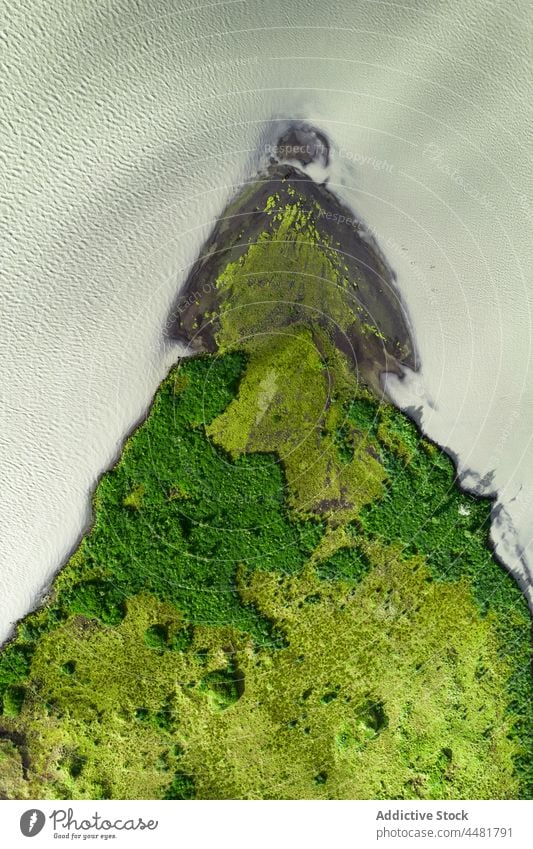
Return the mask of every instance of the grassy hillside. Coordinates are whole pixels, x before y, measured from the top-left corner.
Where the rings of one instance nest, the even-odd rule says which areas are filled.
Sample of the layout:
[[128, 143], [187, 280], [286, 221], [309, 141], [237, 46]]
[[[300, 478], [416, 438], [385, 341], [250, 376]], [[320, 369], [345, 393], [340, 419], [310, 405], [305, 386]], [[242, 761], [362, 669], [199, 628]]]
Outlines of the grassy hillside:
[[0, 653], [0, 795], [13, 798], [532, 798], [533, 739], [530, 617], [516, 584], [493, 559], [487, 543], [490, 505], [458, 490], [451, 460], [418, 433], [412, 422], [363, 386], [340, 334], [381, 334], [342, 299], [347, 283], [332, 247], [317, 230], [315, 219], [297, 198], [280, 209], [275, 198], [267, 202], [273, 225], [215, 280], [221, 308], [212, 319], [217, 351], [176, 365], [158, 391], [146, 421], [127, 442], [119, 464], [101, 479], [94, 498], [94, 526], [55, 582], [46, 603], [20, 623], [15, 639]]

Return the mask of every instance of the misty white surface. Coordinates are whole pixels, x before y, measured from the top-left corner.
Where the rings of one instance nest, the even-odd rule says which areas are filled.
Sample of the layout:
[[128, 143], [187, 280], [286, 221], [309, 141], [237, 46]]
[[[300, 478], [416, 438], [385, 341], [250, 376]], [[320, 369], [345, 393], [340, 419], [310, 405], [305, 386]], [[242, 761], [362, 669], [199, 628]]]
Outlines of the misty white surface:
[[[329, 181], [372, 228], [397, 276], [412, 319], [423, 367], [421, 374], [387, 386], [399, 403], [419, 407], [425, 431], [460, 455], [460, 469], [473, 469], [478, 480], [493, 471], [492, 484], [504, 506], [495, 533], [511, 569], [525, 570], [524, 550], [532, 563], [533, 451], [531, 443], [533, 412], [531, 237], [531, 109], [528, 99], [531, 52], [531, 15], [529, 3], [464, 2], [294, 1], [208, 3], [114, 0], [101, 4], [35, 1], [5, 4], [2, 38], [3, 73], [8, 74], [0, 111], [1, 166], [5, 179], [0, 225], [1, 318], [0, 353], [0, 639], [35, 602], [89, 521], [89, 499], [97, 477], [119, 453], [122, 439], [145, 409], [177, 351], [164, 345], [162, 330], [171, 303], [216, 216], [242, 180], [256, 170], [258, 149], [274, 140], [281, 118], [306, 118], [326, 132], [335, 144]], [[510, 516], [519, 535], [515, 540], [506, 517]]]

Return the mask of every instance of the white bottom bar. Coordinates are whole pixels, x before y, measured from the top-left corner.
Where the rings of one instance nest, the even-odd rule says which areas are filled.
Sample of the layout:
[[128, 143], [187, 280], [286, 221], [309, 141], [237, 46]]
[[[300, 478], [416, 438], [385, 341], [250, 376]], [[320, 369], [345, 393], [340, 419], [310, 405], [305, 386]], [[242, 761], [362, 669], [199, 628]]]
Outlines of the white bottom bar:
[[66, 846], [169, 847], [182, 846], [193, 849], [327, 849], [361, 849], [397, 846], [424, 849], [443, 847], [485, 848], [497, 846], [521, 849], [533, 846], [532, 823], [533, 801], [417, 802], [341, 801], [316, 802], [306, 801], [191, 801], [175, 802], [153, 801], [117, 801], [37, 802], [5, 801], [0, 804], [1, 829], [0, 844], [8, 849], [21, 846], [50, 847]]

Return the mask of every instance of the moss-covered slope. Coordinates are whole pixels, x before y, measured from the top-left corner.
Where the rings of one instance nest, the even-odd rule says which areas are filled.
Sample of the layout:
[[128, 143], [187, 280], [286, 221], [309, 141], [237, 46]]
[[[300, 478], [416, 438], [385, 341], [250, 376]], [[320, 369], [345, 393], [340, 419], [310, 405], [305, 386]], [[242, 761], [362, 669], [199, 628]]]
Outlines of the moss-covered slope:
[[380, 375], [384, 370], [401, 373], [401, 365], [416, 367], [417, 359], [406, 313], [394, 283], [394, 276], [371, 236], [326, 186], [316, 184], [293, 166], [271, 166], [263, 177], [245, 188], [223, 214], [193, 269], [179, 298], [169, 325], [170, 335], [185, 342], [191, 351], [216, 351], [220, 345], [261, 343], [262, 337], [300, 324], [322, 328], [336, 348], [344, 353], [350, 366], [364, 383], [381, 396]]

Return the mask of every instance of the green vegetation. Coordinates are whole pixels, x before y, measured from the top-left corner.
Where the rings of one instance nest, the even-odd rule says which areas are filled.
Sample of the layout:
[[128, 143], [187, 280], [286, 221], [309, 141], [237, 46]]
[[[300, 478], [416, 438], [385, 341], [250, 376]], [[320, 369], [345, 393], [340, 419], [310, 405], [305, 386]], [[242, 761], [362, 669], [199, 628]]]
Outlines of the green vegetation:
[[[332, 250], [318, 239], [311, 216], [294, 203], [280, 212], [273, 197], [267, 204], [275, 225], [217, 280], [225, 305], [216, 326], [219, 355], [200, 356], [177, 365], [159, 389], [147, 419], [128, 441], [118, 464], [101, 479], [94, 498], [94, 526], [56, 579], [46, 603], [20, 623], [14, 640], [0, 653], [0, 795], [10, 798], [527, 798], [533, 797], [533, 736], [530, 620], [526, 603], [513, 581], [492, 558], [487, 542], [490, 505], [458, 490], [451, 459], [422, 437], [404, 415], [378, 400], [356, 380], [336, 330], [358, 321], [343, 305], [343, 279]], [[304, 285], [296, 275], [303, 269], [312, 282]]]
[[[322, 359], [309, 331], [296, 327], [290, 332], [265, 338], [255, 344], [251, 359], [240, 386], [238, 397], [207, 429], [208, 435], [237, 459], [246, 451], [277, 452], [285, 469], [288, 503], [297, 516], [324, 515], [332, 525], [355, 518], [363, 504], [373, 501], [381, 494], [384, 471], [379, 462], [367, 452], [364, 439], [359, 441], [348, 462], [344, 462], [335, 443], [335, 435], [340, 407], [332, 402], [332, 392], [338, 397], [350, 390], [348, 379], [338, 388], [335, 379], [337, 372]], [[332, 348], [330, 357], [340, 358]]]
[[294, 202], [278, 208], [279, 194], [268, 198], [267, 206], [272, 222], [272, 229], [265, 230], [237, 261], [229, 263], [217, 281], [217, 287], [222, 294], [218, 340], [222, 347], [237, 347], [249, 350], [259, 347], [278, 330], [299, 325], [321, 325], [333, 333], [345, 334], [354, 322], [362, 330], [362, 323], [357, 314], [363, 312], [362, 307], [351, 309], [347, 303], [346, 294], [349, 284], [337, 254], [327, 242], [317, 228], [313, 214], [297, 198]]

